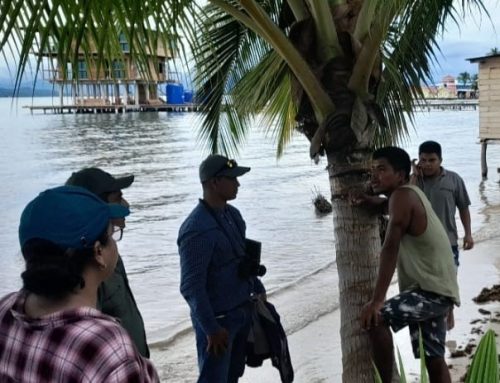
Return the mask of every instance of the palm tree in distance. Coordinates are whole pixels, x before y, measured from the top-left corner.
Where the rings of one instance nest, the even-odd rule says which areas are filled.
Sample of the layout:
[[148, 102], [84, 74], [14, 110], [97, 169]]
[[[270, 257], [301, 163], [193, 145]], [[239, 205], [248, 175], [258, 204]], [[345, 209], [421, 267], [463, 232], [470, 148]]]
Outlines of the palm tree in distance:
[[478, 89], [478, 82], [479, 78], [477, 73], [476, 73], [472, 75], [471, 78], [472, 89], [475, 91], [479, 90]]
[[[211, 0], [202, 8], [194, 1], [181, 0], [115, 1], [91, 0], [57, 0], [38, 2], [26, 0], [5, 0], [0, 3], [0, 49], [13, 51], [19, 58], [17, 84], [26, 69], [34, 46], [38, 52], [55, 48], [54, 57], [69, 67], [77, 68], [79, 51], [88, 53], [96, 47], [100, 60], [112, 61], [121, 57], [119, 33], [123, 32], [130, 46], [130, 55], [145, 59], [149, 47], [161, 44], [169, 48], [178, 45], [182, 57], [188, 59], [186, 52], [192, 52], [198, 98], [203, 109], [200, 138], [210, 152], [236, 153], [257, 116], [276, 139], [277, 154], [281, 155], [296, 131], [303, 133], [310, 142], [309, 155], [317, 162], [321, 156], [326, 157], [334, 213], [335, 250], [327, 248], [336, 257], [339, 279], [343, 373], [343, 382], [373, 382], [373, 374], [368, 336], [360, 329], [358, 317], [361, 308], [371, 297], [377, 271], [380, 246], [377, 217], [349, 204], [349, 192], [364, 189], [368, 180], [371, 154], [374, 147], [395, 142], [408, 133], [407, 121], [412, 121], [412, 110], [423, 96], [419, 83], [431, 82], [431, 63], [435, 60], [436, 40], [448, 19], [459, 20], [463, 12], [476, 8], [486, 11], [481, 0], [465, 0], [459, 3], [436, 0], [339, 0], [330, 1], [296, 0]], [[39, 72], [42, 57], [38, 56], [34, 70]], [[181, 42], [189, 47], [183, 52]]]
[[492, 47], [488, 54], [489, 55], [496, 55], [500, 53], [498, 48], [496, 47]]
[[471, 76], [468, 72], [464, 71], [466, 72], [461, 72], [457, 77], [457, 82], [464, 86], [469, 84], [471, 80]]

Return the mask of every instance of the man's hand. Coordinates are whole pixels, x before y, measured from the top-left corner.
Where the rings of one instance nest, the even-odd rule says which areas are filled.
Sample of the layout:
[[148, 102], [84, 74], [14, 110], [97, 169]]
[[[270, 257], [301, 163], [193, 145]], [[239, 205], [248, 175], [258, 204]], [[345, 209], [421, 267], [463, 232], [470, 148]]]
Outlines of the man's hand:
[[465, 250], [469, 250], [473, 248], [474, 244], [474, 243], [473, 239], [471, 235], [465, 235], [463, 241], [463, 249]]
[[367, 204], [371, 205], [371, 196], [363, 192], [359, 191], [353, 191], [349, 192], [349, 200], [352, 206], [359, 206]]
[[360, 206], [378, 213], [385, 213], [387, 209], [388, 200], [387, 198], [368, 194], [360, 191], [350, 191], [349, 194], [349, 201], [352, 206]]
[[418, 160], [416, 159], [412, 159], [411, 165], [412, 169], [412, 174], [418, 177], [422, 177], [423, 175], [422, 170], [418, 163]]
[[383, 302], [378, 302], [371, 300], [362, 308], [360, 317], [361, 323], [361, 327], [366, 330], [369, 330], [372, 326], [375, 327], [379, 325], [382, 321], [380, 311], [383, 306]]
[[220, 356], [226, 351], [228, 344], [229, 332], [224, 328], [223, 328], [214, 334], [207, 336], [208, 345], [207, 346], [207, 353], [212, 353], [216, 356]]

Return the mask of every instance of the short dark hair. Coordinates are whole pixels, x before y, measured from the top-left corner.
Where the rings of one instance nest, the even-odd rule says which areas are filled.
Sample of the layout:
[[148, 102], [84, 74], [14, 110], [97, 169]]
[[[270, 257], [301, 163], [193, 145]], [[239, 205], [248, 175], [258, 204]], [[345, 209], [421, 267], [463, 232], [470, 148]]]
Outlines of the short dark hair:
[[[93, 258], [94, 250], [93, 246], [79, 249], [64, 248], [48, 240], [38, 238], [34, 238], [27, 241], [22, 247], [22, 252], [26, 265], [26, 269], [21, 275], [23, 282], [23, 288], [30, 292], [44, 297], [50, 299], [59, 299], [63, 298], [72, 292], [77, 288], [82, 288], [86, 285], [82, 275], [85, 268]], [[108, 225], [105, 231], [101, 234], [97, 240], [104, 246], [109, 242]]]
[[441, 146], [438, 142], [432, 141], [426, 141], [422, 143], [421, 143], [419, 147], [419, 155], [423, 153], [431, 154], [434, 153], [441, 159], [442, 157], [442, 151]]
[[388, 146], [377, 149], [373, 154], [372, 157], [375, 160], [385, 158], [393, 168], [396, 171], [403, 171], [405, 175], [405, 179], [408, 180], [409, 178], [411, 167], [411, 161], [408, 153], [404, 150], [398, 147]]

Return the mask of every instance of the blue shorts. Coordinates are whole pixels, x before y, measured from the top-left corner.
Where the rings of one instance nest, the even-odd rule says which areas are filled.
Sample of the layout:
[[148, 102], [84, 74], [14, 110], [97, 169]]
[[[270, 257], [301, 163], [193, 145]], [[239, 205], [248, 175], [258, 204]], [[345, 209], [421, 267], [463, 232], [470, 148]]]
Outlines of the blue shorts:
[[424, 350], [426, 357], [444, 357], [445, 351], [446, 327], [446, 316], [453, 307], [453, 302], [451, 298], [442, 296], [434, 293], [417, 289], [415, 290], [405, 291], [385, 302], [383, 307], [381, 313], [386, 323], [390, 325], [393, 331], [396, 332], [408, 325], [409, 328], [413, 351], [416, 358], [419, 358], [419, 326], [422, 333]]

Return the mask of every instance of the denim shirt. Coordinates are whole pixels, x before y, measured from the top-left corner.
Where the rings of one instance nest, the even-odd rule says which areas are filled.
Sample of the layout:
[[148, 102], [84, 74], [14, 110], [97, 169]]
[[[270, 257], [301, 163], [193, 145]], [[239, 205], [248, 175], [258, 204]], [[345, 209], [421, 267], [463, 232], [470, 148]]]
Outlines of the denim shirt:
[[238, 266], [244, 256], [244, 242], [246, 225], [239, 211], [232, 206], [228, 205], [222, 209], [213, 210], [217, 216], [217, 221], [201, 201], [181, 225], [177, 242], [179, 250], [181, 271], [180, 291], [190, 307], [192, 319], [199, 323], [205, 333], [210, 335], [221, 329], [216, 320], [216, 316], [237, 307], [249, 300], [251, 294], [266, 292], [259, 278], [254, 277], [243, 279], [238, 276]]

